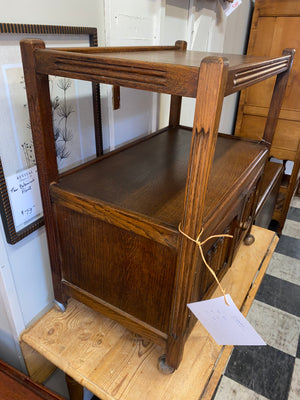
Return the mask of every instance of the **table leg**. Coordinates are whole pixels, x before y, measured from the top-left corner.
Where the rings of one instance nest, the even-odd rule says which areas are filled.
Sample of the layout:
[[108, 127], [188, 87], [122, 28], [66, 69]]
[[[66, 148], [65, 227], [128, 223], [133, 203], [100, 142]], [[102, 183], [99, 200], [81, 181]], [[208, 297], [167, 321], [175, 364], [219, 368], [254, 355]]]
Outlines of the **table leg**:
[[71, 400], [83, 400], [83, 386], [82, 386], [71, 377], [70, 376], [66, 374], [65, 377], [69, 393], [70, 399]]

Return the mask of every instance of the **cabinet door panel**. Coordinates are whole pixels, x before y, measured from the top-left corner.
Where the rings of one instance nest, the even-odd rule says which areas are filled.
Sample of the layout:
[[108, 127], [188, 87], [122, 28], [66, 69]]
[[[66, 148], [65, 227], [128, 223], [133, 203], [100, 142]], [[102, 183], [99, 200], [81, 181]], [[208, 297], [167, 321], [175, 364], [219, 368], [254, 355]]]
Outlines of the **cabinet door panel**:
[[[279, 120], [277, 128], [275, 132], [271, 149], [271, 155], [278, 158], [283, 159], [295, 160], [297, 146], [300, 139], [300, 121]], [[246, 137], [253, 139], [258, 139], [262, 138], [266, 119], [267, 118], [259, 116], [251, 115], [244, 115], [243, 118], [241, 130], [241, 136]]]
[[283, 0], [285, 1], [279, 0], [256, 0], [257, 5], [259, 8], [261, 17], [262, 16], [281, 16], [300, 15], [300, 4], [299, 0]]
[[[264, 56], [279, 56], [285, 47], [300, 49], [300, 17], [262, 17], [258, 19], [256, 28], [254, 32], [253, 38], [248, 54], [254, 54]], [[300, 109], [299, 101], [294, 101], [300, 98], [300, 56], [296, 53], [285, 97], [283, 104], [282, 109]], [[270, 102], [272, 90], [274, 83], [274, 79], [262, 82], [258, 85], [251, 87], [247, 92], [247, 98], [246, 103], [263, 107], [268, 107]]]

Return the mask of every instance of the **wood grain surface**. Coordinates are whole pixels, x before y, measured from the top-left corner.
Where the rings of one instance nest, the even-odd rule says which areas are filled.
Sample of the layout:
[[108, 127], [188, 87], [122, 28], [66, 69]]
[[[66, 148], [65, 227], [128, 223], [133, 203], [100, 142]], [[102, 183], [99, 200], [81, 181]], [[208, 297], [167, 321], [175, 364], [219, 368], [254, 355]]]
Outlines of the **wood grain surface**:
[[[173, 368], [178, 368], [183, 354], [184, 344], [196, 321], [188, 312], [186, 304], [206, 297], [213, 289], [213, 280], [208, 273], [192, 241], [178, 233], [178, 224], [190, 238], [196, 238], [203, 228], [201, 241], [215, 234], [230, 234], [234, 240], [222, 239], [204, 243], [203, 253], [214, 272], [221, 278], [229, 268], [240, 242], [249, 236], [258, 197], [260, 181], [267, 155], [267, 148], [265, 144], [217, 134], [224, 96], [280, 73], [275, 92], [283, 94], [285, 86], [282, 73], [290, 68], [292, 56], [287, 50], [282, 57], [264, 57], [214, 54], [187, 51], [185, 42], [176, 42], [174, 47], [101, 49], [85, 52], [57, 49], [45, 49], [45, 44], [39, 40], [23, 40], [21, 44], [27, 93], [37, 160], [52, 270], [55, 298], [63, 304], [71, 297], [121, 323], [127, 328], [163, 346], [166, 352], [166, 363]], [[61, 177], [56, 168], [49, 95], [46, 89], [47, 74], [51, 74], [171, 94], [170, 127], [161, 130], [144, 139], [106, 155]], [[192, 131], [179, 126], [181, 96], [196, 96], [194, 124]], [[266, 134], [266, 140], [271, 140], [278, 113], [279, 97], [274, 95], [268, 119], [270, 128]]]
[[12, 367], [1, 360], [0, 361], [0, 396], [1, 400], [64, 400], [61, 396], [55, 393], [43, 386], [38, 384], [21, 372]]
[[[210, 399], [230, 352], [226, 345], [221, 359], [222, 365], [218, 367], [217, 360], [224, 348], [218, 345], [198, 322], [186, 343], [183, 359], [178, 370], [171, 375], [163, 375], [157, 368], [157, 359], [163, 353], [160, 347], [133, 334], [118, 324], [74, 300], [70, 300], [65, 314], [53, 309], [23, 333], [22, 340], [103, 400], [176, 400], [186, 400]], [[231, 268], [222, 281], [223, 287], [232, 297], [240, 309], [245, 303], [243, 312], [247, 313], [278, 240], [274, 233], [254, 226], [252, 231], [257, 241], [249, 247], [242, 244]], [[213, 296], [221, 296], [217, 289]]]
[[92, 81], [133, 88], [190, 97], [196, 97], [196, 90], [200, 63], [207, 57], [225, 57], [229, 62], [229, 76], [226, 86], [225, 95], [231, 94], [287, 70], [289, 66], [290, 56], [270, 58], [229, 54], [211, 53], [188, 51], [181, 49], [178, 45], [177, 49], [159, 47], [152, 51], [146, 49], [132, 48], [128, 51], [121, 48], [110, 49], [100, 48], [79, 52], [79, 48], [73, 53], [71, 48], [63, 49], [53, 49], [37, 50], [35, 54], [37, 72], [42, 74], [55, 75], [80, 79], [88, 79]]
[[[287, 0], [283, 2], [279, 0], [256, 0], [250, 31], [247, 55], [273, 56], [280, 55], [285, 47], [294, 48], [296, 52], [290, 74], [288, 70], [277, 78], [277, 91], [271, 100], [275, 78], [260, 83], [242, 92], [240, 99], [237, 117], [235, 134], [244, 137], [258, 138], [263, 136], [268, 142], [274, 133], [270, 154], [274, 158], [293, 161], [294, 165], [288, 186], [288, 190], [283, 189], [283, 184], [279, 190], [279, 194], [273, 218], [279, 222], [277, 232], [281, 234], [291, 199], [297, 187], [297, 180], [300, 162], [300, 155], [297, 151], [300, 140], [300, 109], [299, 105], [300, 89], [300, 65], [298, 52], [300, 48], [300, 35], [298, 34], [300, 27], [300, 2], [296, 0]], [[266, 118], [270, 103], [271, 103], [268, 119]], [[283, 104], [280, 111], [280, 104], [275, 104], [278, 102]], [[276, 128], [276, 122], [278, 113], [279, 117]]]

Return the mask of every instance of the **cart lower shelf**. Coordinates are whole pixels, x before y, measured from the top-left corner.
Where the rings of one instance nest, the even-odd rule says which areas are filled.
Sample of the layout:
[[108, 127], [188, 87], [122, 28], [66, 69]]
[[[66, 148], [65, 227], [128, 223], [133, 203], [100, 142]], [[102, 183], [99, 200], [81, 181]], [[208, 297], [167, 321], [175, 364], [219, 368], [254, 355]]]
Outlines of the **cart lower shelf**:
[[[77, 382], [90, 390], [102, 400], [158, 400], [162, 399], [175, 400], [194, 400], [198, 399], [207, 400], [211, 398], [233, 346], [218, 346], [198, 321], [186, 342], [183, 359], [178, 370], [171, 375], [166, 376], [157, 370], [158, 357], [163, 353], [161, 347], [149, 341], [139, 339], [119, 324], [105, 317], [75, 300], [70, 300], [65, 313], [53, 309], [24, 332], [21, 338], [23, 342], [30, 346]], [[254, 226], [253, 233], [257, 239], [251, 247], [242, 244], [229, 271], [222, 280], [222, 285], [245, 315], [246, 315], [254, 298], [279, 238], [273, 232]], [[32, 355], [27, 359], [25, 351], [24, 356], [30, 370], [42, 369], [42, 366], [31, 366]], [[220, 291], [216, 290], [211, 297], [221, 296]]]
[[[87, 199], [92, 199], [101, 204], [117, 208], [130, 215], [135, 215], [149, 222], [177, 230], [179, 224], [182, 220], [185, 193], [192, 134], [191, 128], [181, 126], [173, 128], [168, 127], [122, 148], [99, 159], [60, 178], [58, 183], [53, 185], [53, 191], [56, 187], [65, 193], [76, 194]], [[259, 142], [243, 140], [235, 136], [219, 134], [208, 184], [204, 214], [204, 223], [215, 215], [216, 210], [226, 204], [232, 196], [232, 192], [238, 192], [244, 189], [243, 181], [247, 180], [250, 172], [261, 161], [266, 151], [265, 145]]]

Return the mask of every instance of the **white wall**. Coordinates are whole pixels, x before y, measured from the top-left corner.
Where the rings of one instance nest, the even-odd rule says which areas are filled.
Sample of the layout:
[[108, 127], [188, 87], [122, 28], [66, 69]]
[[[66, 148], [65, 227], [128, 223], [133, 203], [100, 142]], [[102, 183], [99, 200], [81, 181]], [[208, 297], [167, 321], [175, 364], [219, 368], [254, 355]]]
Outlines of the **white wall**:
[[[246, 50], [246, 47], [253, 9], [253, 2], [250, 0], [243, 0], [242, 4], [227, 18], [226, 28], [224, 38], [223, 52], [226, 53], [241, 54], [245, 54]], [[220, 124], [220, 131], [226, 133], [234, 133], [234, 126], [236, 111], [238, 100], [238, 94], [234, 94], [227, 97], [224, 102], [223, 107]]]
[[12, 274], [6, 251], [3, 235], [0, 234], [0, 358], [12, 365], [23, 370], [25, 369], [19, 345], [18, 339], [19, 333], [23, 330], [25, 325], [19, 302], [19, 298], [17, 294], [13, 275]]
[[103, 2], [97, 0], [50, 0], [26, 0], [22, 1], [18, 0], [9, 0], [11, 1], [0, 0], [1, 12], [1, 22], [17, 23], [62, 25], [79, 26], [99, 26], [100, 10]]
[[0, 310], [1, 332], [1, 342], [0, 346], [1, 352], [1, 359], [5, 361], [11, 365], [19, 369], [22, 364], [22, 369], [24, 368], [22, 360], [22, 357], [18, 358], [18, 355], [20, 355], [20, 351], [19, 346], [16, 346], [17, 342], [12, 334], [14, 326], [11, 323], [10, 318], [7, 314], [7, 311], [6, 307], [2, 306], [5, 303], [0, 292], [0, 303], [1, 305]]
[[[120, 109], [113, 111], [112, 106], [112, 87], [109, 85], [101, 85], [101, 92], [103, 112], [102, 120], [103, 124], [104, 149], [113, 149], [122, 143], [130, 141], [136, 137], [149, 133], [156, 128], [157, 113], [156, 102], [157, 97], [154, 93], [137, 91], [132, 89], [125, 88], [121, 88], [120, 99], [121, 102]], [[141, 0], [137, 1], [133, 0], [122, 1], [118, 0], [105, 0], [104, 8], [105, 12], [105, 46], [124, 46], [155, 45], [160, 43], [160, 24], [161, 0]]]
[[[227, 18], [224, 13], [219, 0], [195, 0], [185, 1], [169, 0], [167, 4], [164, 27], [169, 30], [161, 36], [167, 38], [168, 42], [171, 43], [178, 39], [178, 33], [182, 33], [182, 39], [188, 41], [188, 50], [205, 51], [221, 53], [228, 53], [243, 54], [252, 10], [252, 0], [243, 0], [241, 5]], [[219, 130], [225, 133], [233, 133], [237, 97], [234, 95], [225, 99], [222, 112]], [[181, 121], [182, 125], [192, 126], [194, 115], [194, 107], [195, 103], [194, 99], [183, 99]], [[160, 121], [160, 126], [166, 125], [166, 117], [161, 116]], [[167, 109], [167, 103], [162, 101], [161, 106], [161, 110]], [[172, 21], [175, 22], [172, 29]]]
[[173, 45], [176, 40], [183, 40], [188, 41], [188, 26], [189, 6], [190, 0], [167, 0], [162, 3], [161, 18], [161, 38], [160, 43], [166, 45]]

